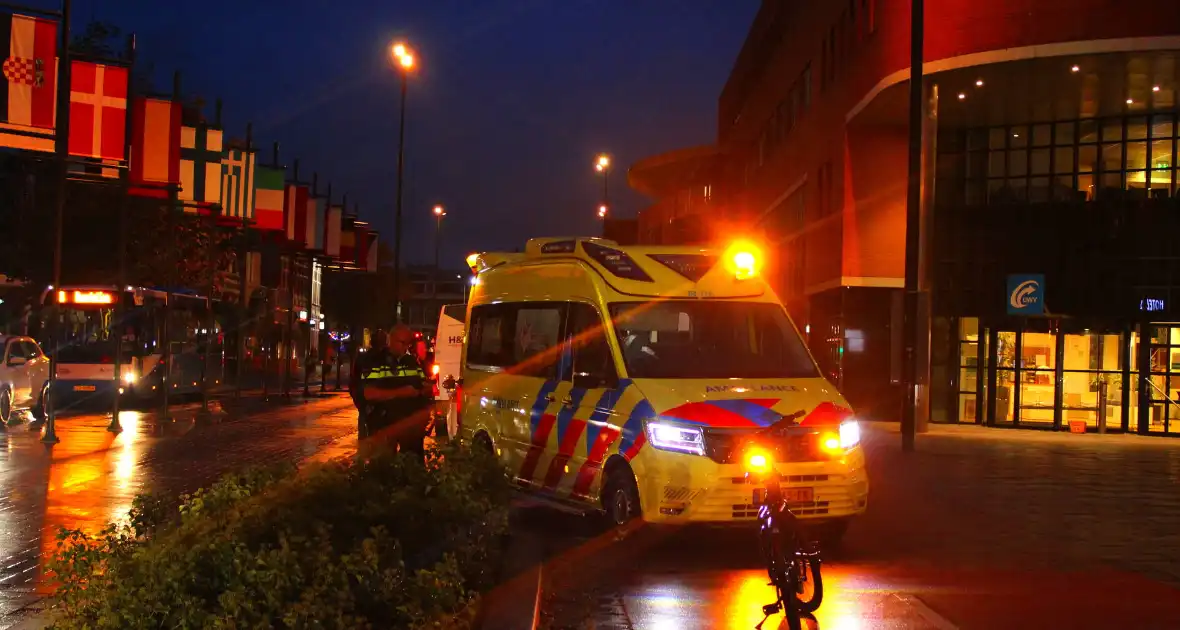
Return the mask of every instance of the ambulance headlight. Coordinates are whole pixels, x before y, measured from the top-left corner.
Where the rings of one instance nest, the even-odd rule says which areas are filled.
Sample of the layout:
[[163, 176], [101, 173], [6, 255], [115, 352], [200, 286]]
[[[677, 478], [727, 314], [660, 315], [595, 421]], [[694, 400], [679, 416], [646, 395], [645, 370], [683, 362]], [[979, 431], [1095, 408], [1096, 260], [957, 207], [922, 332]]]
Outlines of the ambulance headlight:
[[699, 455], [705, 454], [702, 428], [661, 422], [648, 422], [646, 426], [648, 440], [653, 447], [657, 449]]
[[840, 425], [839, 430], [839, 440], [841, 448], [848, 450], [860, 444], [861, 438], [861, 434], [859, 424], [856, 420], [847, 420]]

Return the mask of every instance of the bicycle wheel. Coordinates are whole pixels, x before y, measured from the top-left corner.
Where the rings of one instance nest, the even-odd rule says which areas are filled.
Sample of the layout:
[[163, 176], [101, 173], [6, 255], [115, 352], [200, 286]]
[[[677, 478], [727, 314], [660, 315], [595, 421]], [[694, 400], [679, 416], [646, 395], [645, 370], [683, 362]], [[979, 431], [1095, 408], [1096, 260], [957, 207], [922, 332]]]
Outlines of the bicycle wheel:
[[785, 581], [785, 585], [789, 590], [784, 591], [780, 589], [779, 594], [787, 624], [788, 630], [803, 630], [803, 623], [802, 621], [803, 611], [800, 610], [798, 601], [796, 597], [792, 596], [792, 593], [795, 588], [795, 580], [788, 576]]
[[792, 572], [795, 576], [795, 581], [793, 594], [794, 606], [800, 613], [811, 613], [817, 610], [822, 603], [823, 595], [823, 585], [820, 559], [814, 556], [806, 557], [797, 556], [794, 560], [796, 569]]

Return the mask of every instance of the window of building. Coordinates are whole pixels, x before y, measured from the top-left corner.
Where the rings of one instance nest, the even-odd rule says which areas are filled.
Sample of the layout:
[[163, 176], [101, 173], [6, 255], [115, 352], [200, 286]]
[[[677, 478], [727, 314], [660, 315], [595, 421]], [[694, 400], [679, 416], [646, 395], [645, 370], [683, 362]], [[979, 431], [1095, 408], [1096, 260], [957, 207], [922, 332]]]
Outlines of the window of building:
[[1176, 156], [1177, 146], [1175, 113], [1168, 112], [1139, 116], [1047, 122], [1025, 125], [940, 131], [937, 196], [940, 204], [1035, 203], [1113, 199], [1154, 199], [1175, 197], [1177, 190]]

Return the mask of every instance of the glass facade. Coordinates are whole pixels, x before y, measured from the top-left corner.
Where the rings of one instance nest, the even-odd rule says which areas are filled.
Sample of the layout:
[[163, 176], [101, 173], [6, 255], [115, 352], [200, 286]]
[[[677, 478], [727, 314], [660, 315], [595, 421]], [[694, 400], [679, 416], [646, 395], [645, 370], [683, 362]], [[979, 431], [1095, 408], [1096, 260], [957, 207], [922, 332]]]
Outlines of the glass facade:
[[1180, 436], [1180, 324], [1159, 323], [1143, 324], [1138, 328], [1149, 332], [1141, 336], [1139, 330], [1090, 329], [1061, 318], [1030, 319], [1010, 325], [989, 328], [976, 317], [958, 317], [956, 340], [949, 340], [958, 350], [958, 371], [950, 416], [958, 423], [974, 423], [998, 426], [1070, 430], [1129, 432]]
[[1177, 120], [1174, 111], [1140, 116], [1096, 118], [1018, 125], [939, 130], [938, 181], [936, 191], [939, 206], [1006, 204], [1123, 199], [1174, 198], [1177, 190]]

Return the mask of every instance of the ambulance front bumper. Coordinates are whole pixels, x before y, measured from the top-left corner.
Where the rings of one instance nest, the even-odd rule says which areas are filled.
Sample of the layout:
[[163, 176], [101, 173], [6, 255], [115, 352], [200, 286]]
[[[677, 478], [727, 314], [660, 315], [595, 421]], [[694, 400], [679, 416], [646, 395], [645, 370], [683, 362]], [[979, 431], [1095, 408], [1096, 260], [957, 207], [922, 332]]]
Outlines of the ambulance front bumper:
[[[757, 517], [757, 506], [753, 504], [755, 486], [746, 479], [741, 466], [732, 464], [717, 464], [712, 474], [700, 477], [683, 475], [683, 471], [668, 475], [657, 475], [640, 489], [645, 521], [660, 523], [698, 523], [721, 524], [754, 521]], [[780, 484], [790, 503], [790, 508], [799, 518], [816, 522], [851, 518], [863, 513], [867, 507], [869, 488], [868, 476], [863, 466], [853, 467], [832, 461], [781, 464], [777, 467], [780, 474]]]

